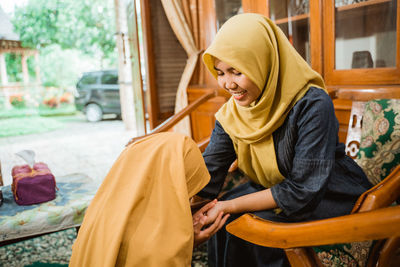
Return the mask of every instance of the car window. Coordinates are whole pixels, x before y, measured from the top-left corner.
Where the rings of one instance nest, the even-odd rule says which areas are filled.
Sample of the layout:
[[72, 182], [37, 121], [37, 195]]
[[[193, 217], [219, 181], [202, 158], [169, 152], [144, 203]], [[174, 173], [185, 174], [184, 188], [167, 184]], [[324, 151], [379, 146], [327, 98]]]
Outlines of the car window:
[[95, 74], [88, 74], [83, 76], [80, 82], [81, 85], [85, 85], [96, 84], [97, 82], [97, 78]]
[[117, 74], [107, 73], [105, 75], [104, 73], [101, 79], [101, 83], [104, 84], [117, 84], [118, 82], [118, 76]]

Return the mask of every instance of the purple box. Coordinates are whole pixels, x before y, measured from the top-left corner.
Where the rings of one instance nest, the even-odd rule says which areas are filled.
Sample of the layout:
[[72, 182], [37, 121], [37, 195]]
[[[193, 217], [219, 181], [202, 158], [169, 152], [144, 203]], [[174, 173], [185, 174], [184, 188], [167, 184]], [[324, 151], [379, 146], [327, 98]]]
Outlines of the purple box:
[[13, 180], [12, 185], [12, 189], [15, 201], [19, 205], [29, 205], [36, 204], [48, 201], [55, 199], [56, 195], [56, 183], [55, 178], [45, 163], [35, 163], [32, 169], [29, 165], [14, 166], [12, 170], [12, 174]]

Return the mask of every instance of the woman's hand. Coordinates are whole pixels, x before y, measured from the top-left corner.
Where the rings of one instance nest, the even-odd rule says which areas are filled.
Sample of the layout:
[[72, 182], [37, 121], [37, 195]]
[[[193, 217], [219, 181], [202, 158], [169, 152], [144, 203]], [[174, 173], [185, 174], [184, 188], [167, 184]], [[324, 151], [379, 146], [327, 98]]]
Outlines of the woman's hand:
[[211, 206], [207, 212], [207, 219], [205, 223], [206, 225], [211, 223], [215, 221], [219, 215], [221, 213], [225, 214], [229, 213], [228, 202], [226, 201], [218, 201], [212, 207]]
[[209, 203], [203, 207], [193, 215], [194, 241], [194, 247], [206, 241], [220, 229], [222, 228], [229, 216], [229, 213], [224, 216], [223, 212], [219, 213], [214, 220], [210, 222], [211, 223], [207, 228], [203, 229], [204, 226], [208, 224], [209, 221], [207, 213], [211, 209], [217, 204], [217, 200], [213, 200], [213, 201]]

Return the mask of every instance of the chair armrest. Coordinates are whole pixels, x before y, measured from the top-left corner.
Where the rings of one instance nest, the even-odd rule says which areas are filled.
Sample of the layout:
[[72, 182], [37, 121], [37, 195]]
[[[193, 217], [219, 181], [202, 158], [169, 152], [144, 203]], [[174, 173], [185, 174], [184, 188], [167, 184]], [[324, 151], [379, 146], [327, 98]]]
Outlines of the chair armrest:
[[148, 134], [141, 136], [132, 138], [127, 144], [126, 146], [130, 145], [132, 143], [145, 137], [153, 134], [167, 131], [196, 109], [196, 108], [210, 99], [217, 96], [219, 92], [215, 91], [206, 94], [199, 98], [197, 100], [190, 104], [179, 112], [175, 114], [169, 118], [157, 127], [154, 129]]
[[247, 213], [226, 226], [227, 231], [236, 236], [247, 241], [258, 245], [285, 249], [298, 247], [313, 246], [371, 240], [377, 240], [396, 236], [400, 236], [400, 206], [396, 206], [372, 211], [353, 214], [327, 219], [308, 222], [294, 223], [280, 223], [268, 221]]
[[394, 202], [398, 197], [400, 190], [400, 166], [397, 166], [386, 178], [376, 185], [361, 195], [354, 206], [352, 213], [359, 212], [368, 211], [388, 206]]

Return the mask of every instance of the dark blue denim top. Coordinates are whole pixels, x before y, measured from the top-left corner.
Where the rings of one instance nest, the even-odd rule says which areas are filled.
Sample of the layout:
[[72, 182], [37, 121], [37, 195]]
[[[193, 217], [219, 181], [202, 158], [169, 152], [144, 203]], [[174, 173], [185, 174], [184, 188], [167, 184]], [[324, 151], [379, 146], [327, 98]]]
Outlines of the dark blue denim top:
[[[329, 96], [322, 90], [318, 88], [310, 88], [303, 98], [298, 101], [289, 113], [282, 126], [276, 130], [273, 134], [277, 162], [279, 170], [285, 178], [282, 182], [271, 187], [273, 198], [286, 215], [298, 214], [312, 211], [326, 195], [335, 196], [352, 196], [357, 197], [371, 186], [362, 170], [352, 159], [345, 155], [344, 144], [338, 142], [338, 129], [339, 125], [335, 115], [333, 104]], [[207, 198], [215, 198], [221, 190], [229, 167], [236, 158], [236, 154], [231, 139], [217, 120], [210, 141], [203, 155], [206, 164], [211, 176], [211, 181], [198, 195]], [[267, 158], [265, 164], [268, 164]]]

